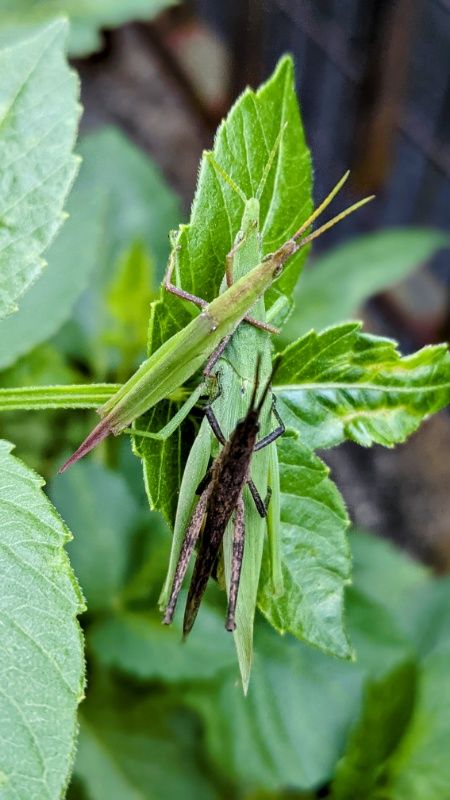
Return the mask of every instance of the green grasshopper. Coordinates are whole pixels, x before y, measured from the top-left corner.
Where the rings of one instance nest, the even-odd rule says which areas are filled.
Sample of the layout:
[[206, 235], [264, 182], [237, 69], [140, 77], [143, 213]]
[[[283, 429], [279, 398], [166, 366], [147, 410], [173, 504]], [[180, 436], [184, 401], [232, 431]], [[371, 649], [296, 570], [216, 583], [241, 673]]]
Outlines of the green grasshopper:
[[[217, 426], [211, 425], [211, 415], [203, 421], [198, 438], [193, 445], [184, 474], [179, 498], [172, 549], [166, 581], [160, 598], [160, 604], [163, 609], [170, 606], [169, 590], [173, 584], [186, 537], [185, 532], [194, 517], [195, 494], [196, 486], [204, 477], [206, 464], [210, 455], [218, 457], [216, 440], [222, 443], [232, 435], [249, 408], [249, 398], [253, 391], [257, 368], [266, 384], [272, 372], [272, 357], [270, 335], [274, 330], [266, 321], [264, 301], [261, 297], [251, 310], [258, 319], [246, 320], [252, 324], [240, 325], [231, 337], [225, 338], [204, 369], [208, 379], [213, 375], [220, 381], [221, 391], [213, 403]], [[282, 593], [282, 579], [278, 548], [279, 503], [277, 450], [273, 445], [263, 450], [259, 448], [252, 460], [252, 479], [249, 485], [250, 496], [247, 491], [243, 492], [241, 510], [244, 518], [229, 522], [224, 539], [224, 552], [225, 580], [230, 597], [235, 583], [233, 576], [236, 560], [234, 556], [236, 525], [246, 530], [242, 587], [245, 597], [240, 594], [237, 610], [237, 647], [242, 647], [242, 640], [251, 640], [253, 625], [253, 612], [266, 530], [268, 531], [272, 570], [272, 584], [276, 594]], [[241, 227], [228, 258], [223, 289], [250, 272], [254, 264], [261, 261], [261, 237], [259, 233], [259, 203], [270, 168], [270, 158], [254, 198], [248, 199], [209, 154], [209, 160], [221, 179], [225, 180], [239, 196], [244, 204]], [[263, 440], [267, 440], [274, 426], [273, 417], [276, 412], [270, 397], [263, 403], [259, 416], [259, 426]], [[165, 288], [184, 299], [195, 303], [198, 299], [173, 286], [166, 275]], [[261, 513], [261, 503], [257, 498], [264, 495], [273, 488], [272, 500], [267, 510]]]
[[[255, 303], [281, 273], [288, 259], [322, 233], [371, 199], [367, 198], [354, 204], [330, 221], [311, 233], [304, 235], [308, 228], [335, 195], [345, 180], [345, 175], [326, 199], [302, 225], [298, 231], [272, 254], [268, 255], [209, 304], [200, 298], [188, 297], [202, 307], [201, 313], [186, 326], [161, 345], [139, 368], [129, 380], [98, 410], [102, 420], [98, 424], [61, 468], [62, 472], [85, 455], [111, 433], [118, 435], [131, 425], [136, 419], [185, 383], [205, 363], [222, 341], [234, 331]], [[199, 387], [193, 397], [189, 398], [174, 420], [170, 433], [191, 409], [200, 395]], [[168, 267], [169, 280], [174, 267], [175, 252], [173, 252]]]
[[[252, 460], [252, 479], [247, 490], [243, 492], [243, 504], [237, 511], [236, 520], [228, 525], [224, 539], [224, 556], [225, 578], [233, 614], [232, 619], [234, 628], [234, 603], [236, 599], [236, 567], [235, 540], [236, 528], [246, 531], [242, 582], [237, 609], [238, 636], [236, 644], [245, 662], [249, 663], [256, 595], [266, 528], [268, 533], [274, 594], [282, 594], [282, 578], [278, 547], [279, 505], [278, 464], [276, 447], [268, 442], [269, 446], [264, 450], [259, 448]], [[249, 408], [249, 395], [253, 392], [257, 357], [261, 360], [260, 371], [266, 383], [272, 371], [272, 358], [269, 334], [274, 331], [265, 318], [264, 299], [260, 298], [252, 308], [253, 317], [246, 320], [252, 324], [240, 325], [232, 335], [225, 338], [210, 359], [205, 370], [207, 379], [216, 376], [222, 390], [213, 403], [219, 439], [223, 444], [232, 435]], [[196, 536], [205, 510], [202, 505], [214, 502], [204, 493], [196, 504], [195, 489], [205, 479], [210, 455], [217, 455], [217, 445], [205, 418], [189, 455], [181, 486], [168, 572], [160, 600], [161, 608], [166, 611], [165, 621], [170, 621], [180, 584], [193, 544], [193, 532]], [[255, 263], [261, 263], [261, 245], [259, 231], [259, 201], [270, 166], [265, 171], [255, 197], [248, 200], [209, 153], [208, 158], [216, 171], [239, 195], [245, 206], [241, 227], [227, 261], [223, 290], [250, 273]], [[273, 416], [280, 423], [270, 396], [264, 401], [260, 416], [260, 427], [263, 440], [269, 440], [274, 427]], [[169, 268], [164, 284], [167, 289], [185, 300], [204, 307], [204, 301], [173, 285]], [[320, 214], [346, 181], [346, 174], [322, 204], [304, 224], [296, 236], [301, 236], [314, 219]], [[174, 417], [165, 429], [157, 434], [134, 429], [134, 434], [165, 439], [180, 421]], [[262, 513], [257, 498], [271, 491], [273, 495], [267, 513]], [[184, 626], [186, 633], [190, 628], [198, 592], [194, 592]], [[309, 241], [339, 220], [340, 216], [304, 239]], [[206, 544], [201, 546], [210, 554], [206, 535]], [[214, 491], [221, 504], [220, 489]]]

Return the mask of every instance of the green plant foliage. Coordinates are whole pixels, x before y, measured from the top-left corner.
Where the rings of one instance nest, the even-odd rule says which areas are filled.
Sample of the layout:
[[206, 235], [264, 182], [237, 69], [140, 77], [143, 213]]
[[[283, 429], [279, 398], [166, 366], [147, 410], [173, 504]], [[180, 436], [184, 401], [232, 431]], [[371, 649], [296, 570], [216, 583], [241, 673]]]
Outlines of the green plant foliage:
[[[406, 595], [408, 599], [408, 603], [412, 603], [411, 597], [420, 595], [422, 589], [428, 590], [431, 584], [434, 590], [440, 583], [430, 582], [430, 570], [422, 564], [413, 559], [408, 553], [400, 550], [391, 542], [385, 539], [375, 537], [359, 529], [353, 529], [351, 536], [351, 541], [353, 560], [353, 579], [357, 585], [364, 588], [364, 595], [378, 603], [384, 603], [388, 595], [390, 609], [398, 609], [398, 613], [402, 614], [402, 604]], [[415, 630], [418, 622], [419, 609], [415, 608], [413, 616]], [[431, 610], [427, 610], [424, 615], [428, 618], [435, 615]], [[423, 597], [416, 605], [425, 605]], [[380, 582], [380, 574], [384, 576]]]
[[11, 455], [12, 445], [2, 440], [0, 444], [0, 469], [2, 476], [0, 491], [0, 544], [2, 555], [2, 590], [0, 604], [3, 644], [0, 655], [0, 711], [3, 729], [0, 759], [0, 789], [3, 800], [12, 800], [17, 797], [60, 798], [69, 779], [75, 744], [77, 706], [83, 695], [84, 668], [81, 631], [76, 617], [84, 608], [81, 594], [71, 569], [64, 546], [71, 536], [42, 491], [43, 480]]
[[[311, 159], [305, 140], [295, 90], [292, 58], [285, 57], [279, 63], [272, 77], [257, 92], [247, 89], [236, 102], [217, 131], [212, 152], [217, 162], [248, 198], [255, 196], [274, 148], [276, 152], [260, 201], [260, 225], [263, 255], [271, 252], [295, 232], [309, 215], [311, 208]], [[215, 171], [208, 159], [203, 156], [189, 223], [179, 227], [178, 243], [177, 274], [183, 288], [209, 301], [218, 295], [225, 270], [225, 261], [241, 225], [244, 202], [228, 184]], [[149, 349], [152, 353], [167, 338], [186, 324], [195, 312], [193, 307], [162, 291], [160, 303], [155, 306], [150, 322]], [[291, 259], [276, 285], [278, 290], [266, 294], [266, 304], [270, 306], [280, 293], [290, 297], [306, 255], [306, 249]]]
[[423, 419], [447, 405], [450, 399], [450, 357], [446, 345], [428, 346], [410, 356], [401, 357], [392, 340], [361, 333], [359, 323], [345, 323], [317, 334], [312, 331], [287, 348], [282, 355], [282, 362], [276, 376], [276, 392], [282, 401], [280, 407], [285, 423], [297, 429], [306, 445], [314, 449], [332, 447], [347, 439], [366, 446], [376, 443], [389, 447], [404, 440], [417, 429]]
[[[315, 450], [351, 439], [363, 445], [402, 442], [425, 418], [449, 402], [449, 355], [442, 345], [402, 358], [390, 340], [364, 334], [356, 322], [310, 333], [285, 349], [274, 389], [287, 430], [278, 444], [281, 520], [279, 535], [283, 592], [274, 597], [268, 544], [259, 587], [254, 666], [247, 699], [243, 695], [231, 637], [223, 630], [224, 595], [212, 580], [191, 637], [182, 646], [178, 615], [173, 629], [161, 626], [157, 601], [167, 568], [172, 537], [162, 518], [173, 520], [183, 467], [195, 490], [208, 464], [211, 436], [198, 407], [170, 440], [142, 447], [148, 494], [159, 513], [145, 511], [140, 460], [133, 457], [127, 438], [109, 438], [95, 454], [95, 461], [82, 462], [51, 482], [50, 495], [76, 536], [67, 548], [89, 604], [86, 620], [89, 690], [80, 714], [80, 746], [71, 798], [88, 800], [185, 797], [248, 800], [327, 797], [378, 800], [443, 800], [449, 796], [450, 698], [450, 583], [370, 535], [353, 532], [354, 586], [349, 586], [351, 558], [346, 533], [348, 522], [344, 502]], [[112, 129], [88, 136], [81, 145], [84, 162], [69, 205], [71, 215], [49, 252], [49, 268], [23, 298], [23, 307], [0, 328], [0, 364], [9, 364], [28, 351], [0, 380], [0, 406], [15, 423], [45, 466], [62, 463], [72, 432], [63, 433], [53, 409], [92, 407], [113, 394], [118, 382], [132, 372], [144, 346], [147, 310], [168, 255], [167, 231], [179, 221], [178, 204], [148, 159]], [[2, 619], [7, 636], [0, 660], [0, 705], [8, 738], [0, 753], [0, 797], [46, 800], [63, 796], [72, 760], [75, 709], [82, 693], [81, 642], [74, 615], [83, 607], [63, 549], [68, 531], [41, 492], [42, 481], [11, 456], [6, 442], [0, 454], [3, 479], [0, 489], [0, 538], [4, 552]], [[244, 92], [217, 133], [214, 157], [247, 196], [255, 196], [274, 145], [279, 141], [261, 198], [261, 245], [265, 254], [294, 232], [310, 211], [310, 164], [295, 97], [291, 60], [283, 59], [268, 82], [257, 92]], [[304, 283], [325, 324], [332, 320], [341, 290], [349, 307], [401, 275], [445, 241], [437, 235], [419, 231], [414, 248], [410, 231], [367, 237], [318, 268]], [[226, 255], [241, 224], [244, 203], [204, 157], [190, 222], [174, 238], [177, 282], [209, 300], [220, 292]], [[150, 353], [199, 312], [163, 292], [152, 309], [149, 338]], [[274, 321], [285, 319], [305, 252], [263, 298], [269, 309], [279, 300]], [[169, 420], [200, 378], [198, 374], [136, 424], [156, 429]], [[25, 409], [52, 409], [37, 434], [21, 422]], [[114, 24], [104, 0], [91, 9], [97, 23]], [[60, 327], [77, 300], [73, 318], [47, 346], [31, 350]], [[241, 377], [237, 336], [230, 365]], [[246, 614], [253, 619], [253, 603], [243, 591]], [[342, 265], [349, 254], [352, 258], [349, 281]], [[69, 412], [68, 427], [85, 421]], [[223, 583], [222, 564], [217, 565], [218, 583]], [[390, 244], [390, 262], [381, 252]]]
[[[0, 322], [0, 367], [6, 367], [54, 334], [71, 314], [76, 301], [87, 285], [101, 251], [103, 230], [102, 223], [103, 205], [98, 193], [82, 183], [89, 164], [83, 163], [67, 205], [69, 217], [46, 254], [48, 263], [41, 277], [26, 293], [17, 312]], [[80, 249], [80, 235], [84, 248]]]
[[319, 330], [339, 323], [355, 316], [363, 303], [373, 295], [385, 290], [404, 279], [441, 248], [450, 247], [450, 238], [440, 231], [413, 228], [388, 230], [360, 236], [333, 249], [316, 259], [305, 269], [295, 294], [296, 308], [283, 331], [283, 340], [288, 342], [312, 329]]
[[50, 488], [50, 495], [59, 512], [70, 526], [74, 536], [67, 549], [88, 604], [89, 611], [96, 611], [117, 605], [121, 591], [128, 574], [131, 544], [136, 531], [138, 519], [138, 507], [122, 476], [98, 464], [83, 461], [72, 470], [54, 479]]
[[117, 330], [118, 318], [111, 315], [117, 311], [111, 308], [111, 292], [123, 273], [125, 259], [130, 257], [130, 248], [138, 246], [145, 255], [139, 257], [140, 263], [133, 261], [140, 274], [139, 281], [145, 280], [143, 269], [148, 268], [147, 281], [150, 288], [161, 279], [167, 258], [169, 244], [168, 231], [177, 224], [180, 216], [178, 201], [151, 160], [140, 151], [122, 134], [114, 128], [107, 128], [84, 138], [79, 149], [85, 163], [84, 173], [87, 186], [100, 193], [102, 200], [102, 244], [97, 256], [96, 269], [89, 287], [76, 311], [76, 319], [90, 344], [92, 366], [97, 375], [101, 375], [118, 360], [109, 354], [105, 346], [105, 340]]
[[410, 720], [413, 705], [416, 680], [416, 672], [413, 665], [405, 663], [379, 680], [368, 683], [361, 716], [355, 728], [351, 733], [344, 758], [338, 763], [331, 794], [332, 800], [352, 800], [356, 797], [363, 797], [368, 800], [382, 796], [386, 777], [384, 773], [385, 764], [400, 741]]
[[206, 733], [206, 747], [217, 769], [232, 778], [245, 790], [311, 789], [327, 780], [339, 755], [340, 743], [352, 718], [357, 712], [361, 688], [361, 675], [357, 668], [344, 662], [334, 661], [288, 637], [280, 638], [266, 629], [256, 632], [254, 662], [249, 692], [245, 698], [233, 675], [229, 673], [212, 692], [208, 685], [190, 688], [186, 693], [186, 701], [203, 717]]
[[121, 613], [100, 622], [90, 631], [89, 644], [99, 663], [106, 667], [113, 667], [142, 680], [160, 679], [166, 683], [175, 682], [207, 680], [235, 666], [235, 657], [231, 638], [223, 635], [223, 616], [207, 606], [189, 640], [181, 646], [182, 633], [178, 624], [166, 629], [162, 626], [159, 612], [148, 613], [136, 612]]
[[[448, 668], [450, 656], [450, 647], [447, 645], [424, 659], [421, 664], [416, 703], [410, 725], [397, 751], [393, 756], [388, 766], [387, 789], [392, 800], [442, 800], [449, 796], [450, 776], [450, 767], [448, 756], [450, 745], [450, 720], [449, 675]], [[447, 605], [450, 598], [447, 593]]]
[[351, 563], [346, 531], [348, 520], [343, 501], [334, 483], [330, 480], [328, 468], [310, 451], [302, 445], [298, 436], [286, 435], [279, 441], [278, 452], [280, 471], [281, 509], [280, 538], [284, 593], [281, 597], [274, 597], [271, 589], [269, 560], [266, 552], [260, 583], [259, 607], [274, 627], [281, 633], [288, 632], [336, 656], [349, 657], [351, 652], [344, 626], [344, 585], [349, 582]]
[[111, 800], [164, 800], [181, 797], [191, 800], [216, 800], [218, 794], [205, 776], [201, 774], [199, 754], [194, 745], [200, 740], [195, 718], [175, 702], [161, 693], [143, 698], [112, 686], [108, 689], [103, 683], [97, 692], [93, 686], [81, 714], [80, 742], [76, 765], [76, 773], [86, 787], [90, 800], [104, 800], [106, 796]]
[[[48, 253], [48, 265], [41, 278], [23, 298], [21, 309], [14, 315], [0, 323], [0, 367], [9, 365], [33, 347], [52, 336], [68, 318], [76, 301], [90, 280], [89, 288], [78, 305], [74, 317], [79, 327], [79, 336], [84, 337], [86, 356], [101, 375], [111, 361], [105, 343], [106, 339], [123, 328], [123, 323], [112, 316], [107, 296], [123, 272], [123, 260], [133, 246], [141, 247], [155, 259], [161, 274], [168, 250], [168, 231], [179, 218], [178, 203], [149, 159], [129, 142], [123, 134], [111, 127], [84, 137], [78, 149], [82, 158], [82, 165], [68, 204], [69, 217]], [[143, 270], [147, 265], [149, 286], [155, 279], [152, 265], [133, 261], [140, 271], [139, 283], [145, 280]], [[126, 303], [129, 308], [135, 307], [127, 295]], [[82, 347], [77, 342], [77, 356]], [[159, 199], [156, 206], [153, 201], [156, 195]]]
[[101, 45], [100, 29], [116, 27], [135, 19], [150, 20], [162, 10], [176, 3], [176, 0], [0, 0], [0, 38], [7, 39], [21, 32], [21, 29], [52, 18], [56, 15], [68, 15], [71, 23], [69, 46], [71, 55], [80, 57], [85, 56], [98, 49]]
[[[68, 27], [65, 21], [56, 21], [35, 33], [32, 37], [0, 51], [0, 160], [2, 167], [2, 178], [0, 184], [0, 319], [17, 310], [17, 301], [37, 278], [45, 265], [42, 254], [54, 237], [64, 218], [62, 209], [77, 168], [78, 161], [73, 152], [80, 108], [78, 102], [78, 83], [75, 73], [68, 68], [64, 53]], [[58, 91], [51, 91], [57, 85]]]
[[[262, 194], [260, 224], [263, 254], [272, 250], [297, 229], [311, 210], [311, 168], [309, 152], [306, 146], [295, 93], [292, 60], [283, 58], [271, 79], [257, 93], [247, 90], [238, 100], [216, 134], [213, 152], [215, 159], [249, 198], [256, 194], [274, 147], [276, 151]], [[244, 202], [228, 184], [218, 176], [208, 160], [203, 157], [189, 225], [181, 226], [178, 238], [177, 274], [182, 287], [207, 299], [217, 296], [224, 274], [226, 257], [241, 226]], [[188, 422], [165, 443], [142, 439], [139, 444], [151, 506], [155, 501], [169, 519], [173, 520], [179, 484], [194, 430]], [[153, 306], [149, 331], [149, 353], [154, 352], [164, 340], [191, 319], [194, 307], [162, 291], [160, 300]], [[164, 401], [139, 422], [139, 428], [158, 431], [177, 410], [178, 403]], [[273, 299], [282, 293], [290, 294], [304, 260], [304, 252], [294, 258], [278, 283]], [[165, 476], [164, 482], [159, 480], [160, 474]]]
[[114, 347], [119, 351], [121, 358], [121, 371], [126, 378], [136, 365], [139, 357], [143, 358], [146, 350], [148, 331], [148, 319], [151, 303], [155, 298], [156, 293], [155, 268], [143, 244], [137, 240], [120, 259], [112, 282], [107, 293], [107, 302], [113, 322], [105, 337], [106, 343]]

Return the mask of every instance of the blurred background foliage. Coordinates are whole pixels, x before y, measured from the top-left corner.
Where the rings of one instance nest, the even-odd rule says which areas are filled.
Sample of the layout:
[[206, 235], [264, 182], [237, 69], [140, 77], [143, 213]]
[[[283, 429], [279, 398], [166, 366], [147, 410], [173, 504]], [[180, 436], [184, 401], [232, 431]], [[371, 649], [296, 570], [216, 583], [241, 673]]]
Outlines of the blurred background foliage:
[[[72, 18], [71, 52], [82, 80], [83, 135], [77, 148], [84, 160], [68, 205], [70, 216], [49, 251], [47, 271], [24, 298], [19, 312], [2, 322], [0, 386], [125, 380], [145, 353], [149, 305], [161, 280], [168, 252], [168, 231], [186, 216], [202, 147], [209, 145], [217, 122], [248, 79], [254, 86], [267, 76], [280, 52], [292, 50], [296, 62], [304, 120], [316, 167], [316, 192], [319, 199], [348, 166], [355, 168], [350, 192], [377, 191], [379, 200], [323, 241], [299, 283], [296, 309], [283, 334], [285, 338], [361, 315], [369, 331], [396, 336], [407, 351], [442, 338], [448, 329], [448, 203], [449, 191], [448, 120], [450, 9], [444, 0], [401, 2], [247, 0], [222, 4], [207, 0], [183, 4], [155, 17], [169, 2], [150, 0], [0, 1], [0, 38], [3, 43], [22, 29], [62, 11]], [[257, 625], [255, 664], [248, 699], [242, 697], [230, 638], [224, 635], [219, 592], [213, 586], [189, 642], [181, 646], [179, 629], [162, 629], [157, 604], [169, 552], [169, 534], [160, 516], [148, 511], [140, 467], [125, 436], [109, 442], [63, 476], [54, 477], [58, 466], [91, 427], [94, 415], [69, 412], [17, 412], [0, 415], [0, 435], [17, 443], [17, 454], [49, 480], [49, 495], [76, 537], [67, 548], [90, 609], [83, 617], [87, 645], [89, 694], [81, 709], [79, 753], [69, 797], [90, 800], [183, 797], [266, 799], [330, 797], [336, 799], [445, 800], [450, 794], [449, 578], [442, 576], [450, 564], [448, 466], [441, 458], [450, 439], [449, 415], [441, 413], [395, 453], [346, 446], [326, 454], [356, 522], [374, 533], [353, 530], [354, 584], [346, 593], [349, 630], [358, 660], [341, 664], [288, 637], [280, 638], [260, 619]], [[386, 541], [390, 538], [427, 563], [426, 567]]]

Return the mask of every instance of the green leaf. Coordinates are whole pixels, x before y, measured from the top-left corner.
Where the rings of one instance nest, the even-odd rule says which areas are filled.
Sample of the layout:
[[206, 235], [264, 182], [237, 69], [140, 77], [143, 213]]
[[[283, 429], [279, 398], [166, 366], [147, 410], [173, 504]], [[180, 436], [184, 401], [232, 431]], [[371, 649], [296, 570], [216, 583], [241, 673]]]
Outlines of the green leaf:
[[147, 341], [150, 304], [155, 298], [156, 293], [154, 264], [141, 241], [135, 241], [120, 258], [111, 283], [107, 292], [107, 303], [115, 324], [104, 335], [105, 342], [120, 352], [122, 376], [125, 380], [137, 365], [138, 359], [142, 361], [145, 356]]
[[68, 547], [70, 559], [87, 600], [89, 611], [97, 611], [111, 608], [117, 604], [130, 567], [130, 550], [137, 525], [138, 507], [122, 476], [95, 463], [81, 462], [71, 470], [55, 478], [50, 487], [50, 495], [58, 510], [71, 527], [75, 537]]
[[338, 764], [330, 797], [334, 800], [354, 800], [357, 796], [369, 800], [384, 796], [385, 772], [386, 763], [404, 735], [412, 713], [416, 683], [416, 668], [407, 662], [377, 681], [370, 682], [367, 686], [361, 715], [349, 738], [344, 756]]
[[[264, 255], [274, 250], [299, 228], [311, 212], [311, 159], [305, 140], [295, 89], [293, 63], [291, 57], [283, 57], [270, 79], [256, 91], [248, 89], [240, 96], [217, 131], [213, 151], [216, 161], [248, 198], [255, 196], [274, 148], [279, 142], [260, 200], [260, 226], [262, 251]], [[205, 155], [202, 160], [189, 224], [180, 227], [178, 238], [177, 275], [182, 289], [210, 300], [218, 295], [225, 270], [225, 260], [241, 227], [244, 203], [229, 184], [218, 175]], [[164, 291], [150, 321], [149, 349], [152, 353], [167, 338], [185, 325], [195, 312], [192, 306]], [[282, 293], [290, 297], [308, 251], [304, 249], [292, 259], [275, 285], [278, 290], [267, 293], [268, 306]]]
[[0, 11], [0, 35], [2, 39], [10, 40], [11, 36], [17, 35], [22, 29], [61, 14], [69, 16], [71, 23], [69, 46], [71, 55], [79, 57], [88, 55], [101, 47], [100, 29], [116, 27], [135, 19], [150, 20], [162, 10], [175, 4], [177, 0], [94, 0], [38, 0], [2, 0]]
[[386, 795], [393, 800], [445, 800], [450, 797], [450, 763], [448, 757], [450, 746], [450, 685], [449, 670], [450, 646], [429, 655], [422, 663], [417, 692], [416, 704], [410, 726], [397, 751], [390, 761], [386, 781]]
[[[400, 613], [404, 604], [410, 608], [412, 593], [424, 587], [430, 586], [431, 571], [420, 562], [414, 560], [407, 551], [403, 551], [388, 540], [373, 535], [358, 529], [353, 529], [350, 534], [350, 538], [353, 560], [353, 581], [367, 597]], [[416, 613], [411, 616], [416, 626]], [[380, 574], [384, 578], [380, 582]]]
[[[18, 313], [0, 323], [0, 366], [6, 366], [36, 345], [52, 336], [68, 318], [76, 301], [92, 276], [93, 283], [78, 304], [75, 316], [88, 343], [87, 353], [95, 367], [105, 371], [109, 359], [102, 337], [116, 330], [117, 324], [112, 318], [105, 299], [108, 289], [122, 268], [121, 259], [137, 239], [156, 260], [161, 274], [168, 250], [167, 231], [179, 219], [177, 201], [149, 159], [112, 127], [86, 136], [79, 147], [83, 162], [68, 204], [69, 217], [48, 254], [49, 263], [42, 277], [27, 294]], [[116, 169], [109, 168], [113, 162]]]
[[358, 586], [347, 588], [345, 601], [347, 617], [347, 625], [350, 638], [354, 647], [357, 664], [364, 669], [368, 676], [378, 679], [401, 663], [414, 660], [414, 648], [396, 617], [388, 602], [384, 605], [367, 598], [364, 593], [364, 587]]
[[198, 726], [195, 719], [161, 692], [146, 696], [133, 694], [117, 687], [115, 691], [105, 689], [105, 679], [103, 675], [101, 691], [93, 683], [81, 714], [80, 740], [75, 771], [85, 786], [90, 800], [144, 800], [164, 800], [183, 797], [187, 800], [216, 800], [218, 794], [202, 774]]
[[426, 347], [412, 355], [401, 357], [392, 340], [361, 333], [359, 323], [346, 323], [319, 333], [311, 332], [292, 344], [284, 351], [276, 379], [275, 391], [280, 400], [280, 412], [286, 425], [297, 428], [305, 445], [312, 449], [332, 447], [347, 439], [366, 446], [376, 443], [389, 447], [404, 440], [418, 428], [423, 419], [447, 405], [450, 399], [450, 355], [445, 345]]
[[342, 738], [358, 711], [361, 688], [361, 674], [355, 665], [330, 659], [288, 637], [281, 638], [267, 630], [256, 630], [255, 655], [248, 696], [244, 697], [241, 688], [231, 674], [219, 684], [213, 693], [208, 687], [192, 687], [185, 695], [187, 702], [201, 715], [205, 722], [206, 746], [215, 765], [226, 776], [235, 778], [246, 791], [261, 788], [268, 790], [287, 788], [305, 790], [324, 783], [331, 774], [340, 752]]
[[205, 723], [205, 744], [215, 765], [224, 775], [232, 777], [246, 788], [273, 790], [289, 786], [292, 790], [314, 788], [328, 782], [342, 753], [345, 740], [360, 716], [366, 682], [379, 679], [414, 657], [411, 644], [388, 609], [362, 595], [363, 586], [346, 591], [346, 605], [349, 633], [356, 650], [356, 663], [332, 658], [287, 636], [281, 638], [267, 626], [257, 626], [255, 641], [255, 656], [248, 696], [244, 697], [232, 673], [226, 674], [214, 690], [207, 686], [193, 686], [185, 696], [192, 707], [200, 713]]
[[98, 662], [105, 667], [113, 667], [142, 680], [150, 680], [159, 679], [167, 683], [175, 681], [182, 682], [189, 680], [206, 680], [233, 666], [235, 661], [232, 638], [224, 632], [223, 619], [222, 615], [205, 606], [202, 611], [194, 631], [186, 642], [182, 644], [182, 635], [179, 624], [169, 628], [162, 626], [160, 613], [127, 612], [118, 614], [97, 623], [90, 631], [88, 643]]
[[266, 551], [260, 582], [258, 605], [272, 625], [281, 633], [289, 632], [331, 654], [342, 657], [350, 657], [351, 652], [344, 626], [344, 587], [350, 580], [351, 557], [346, 535], [348, 520], [344, 503], [334, 483], [330, 480], [328, 468], [300, 442], [298, 435], [286, 435], [279, 441], [278, 450], [280, 468], [281, 512], [280, 540], [284, 593], [281, 597], [274, 597], [271, 590], [269, 557]]
[[400, 282], [432, 256], [439, 249], [450, 246], [450, 238], [444, 233], [433, 230], [411, 229], [392, 229], [360, 236], [335, 248], [314, 260], [305, 270], [295, 294], [296, 308], [283, 331], [283, 340], [291, 341], [312, 329], [319, 330], [354, 317], [361, 305], [370, 297]]
[[77, 168], [78, 160], [72, 153], [75, 140], [80, 109], [78, 101], [78, 82], [75, 73], [68, 68], [64, 53], [68, 27], [66, 22], [59, 20], [42, 29], [32, 37], [0, 51], [0, 162], [2, 166], [2, 178], [0, 185], [0, 319], [17, 310], [17, 301], [37, 278], [45, 265], [42, 255], [54, 237], [64, 218], [62, 209]]
[[396, 608], [399, 621], [405, 631], [414, 643], [419, 656], [423, 657], [443, 648], [450, 649], [450, 578], [445, 576], [413, 586], [409, 592], [404, 594], [401, 601]]
[[43, 480], [11, 455], [12, 445], [5, 441], [0, 441], [0, 467], [2, 474], [0, 493], [0, 545], [2, 552], [2, 589], [0, 603], [3, 644], [0, 654], [0, 713], [3, 729], [0, 763], [0, 792], [4, 800], [18, 798], [61, 798], [67, 784], [73, 757], [76, 731], [76, 709], [83, 695], [84, 673], [82, 637], [76, 617], [84, 608], [81, 594], [72, 572], [64, 546], [71, 536], [42, 491]]
[[[100, 192], [102, 199], [102, 239], [101, 250], [97, 254], [97, 264], [93, 280], [77, 309], [76, 318], [91, 345], [93, 367], [98, 372], [107, 370], [111, 357], [106, 350], [104, 340], [117, 326], [105, 297], [123, 268], [123, 258], [138, 241], [152, 263], [148, 278], [152, 284], [155, 279], [152, 264], [156, 263], [156, 281], [162, 277], [168, 254], [168, 232], [178, 222], [180, 214], [178, 201], [151, 160], [115, 128], [107, 128], [85, 138], [81, 143], [80, 151], [86, 164], [86, 185], [93, 191]], [[144, 318], [148, 322], [148, 310]]]
[[[84, 184], [85, 176], [89, 167], [88, 163], [82, 162], [80, 173], [66, 207], [70, 216], [47, 253], [48, 264], [41, 277], [29, 290], [22, 300], [18, 312], [4, 320], [0, 321], [0, 367], [8, 366], [37, 345], [45, 341], [56, 332], [71, 314], [76, 301], [86, 287], [97, 262], [101, 250], [104, 231], [102, 226], [104, 206], [97, 192]], [[84, 248], [79, 248], [82, 240]]]

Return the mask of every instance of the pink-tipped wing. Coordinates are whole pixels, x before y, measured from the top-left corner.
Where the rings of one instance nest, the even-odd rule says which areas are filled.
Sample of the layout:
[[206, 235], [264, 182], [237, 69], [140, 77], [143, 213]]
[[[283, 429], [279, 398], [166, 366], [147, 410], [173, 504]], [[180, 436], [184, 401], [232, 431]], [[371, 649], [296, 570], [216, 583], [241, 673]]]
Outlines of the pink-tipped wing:
[[109, 435], [110, 431], [109, 421], [105, 419], [100, 422], [90, 433], [78, 448], [62, 466], [59, 470], [59, 473], [62, 473], [72, 465], [82, 458]]

